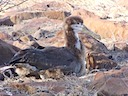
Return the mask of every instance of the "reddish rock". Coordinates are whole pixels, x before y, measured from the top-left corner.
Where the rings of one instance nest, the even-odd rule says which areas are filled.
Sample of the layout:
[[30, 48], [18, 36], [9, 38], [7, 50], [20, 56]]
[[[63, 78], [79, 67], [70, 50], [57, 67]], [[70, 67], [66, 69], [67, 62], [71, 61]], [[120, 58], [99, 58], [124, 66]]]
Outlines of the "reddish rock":
[[41, 11], [56, 10], [64, 11], [71, 12], [69, 11], [73, 10], [73, 8], [70, 4], [63, 2], [49, 1], [45, 1], [45, 3], [38, 3], [28, 8], [30, 10], [35, 10], [38, 11], [36, 10]]
[[47, 17], [51, 19], [64, 20], [68, 15], [69, 14], [63, 11], [47, 11], [42, 14], [45, 15], [41, 17]]
[[90, 88], [94, 87], [94, 90], [97, 90], [97, 94], [100, 96], [125, 96], [126, 94], [128, 95], [127, 85], [128, 83], [128, 79], [127, 81], [128, 77], [128, 67], [126, 66], [124, 67], [119, 70], [111, 70], [107, 72], [99, 72], [95, 75], [94, 80], [89, 86], [88, 88], [90, 89]]
[[32, 18], [46, 17], [52, 19], [62, 20], [69, 15], [65, 12], [63, 11], [50, 10], [50, 11], [35, 12], [31, 11], [27, 12], [18, 12], [14, 15], [10, 16], [10, 20], [15, 24], [22, 22], [23, 20], [34, 19]]
[[14, 46], [7, 43], [1, 40], [0, 41], [0, 65], [2, 65], [8, 62], [9, 62], [9, 61], [13, 56], [19, 49], [16, 47], [14, 47]]
[[0, 39], [5, 40], [9, 39], [10, 38], [11, 38], [7, 33], [1, 32], [0, 33]]
[[35, 39], [30, 35], [24, 35], [26, 36], [21, 36], [20, 39], [22, 42], [27, 43], [30, 41], [35, 41]]
[[123, 78], [111, 78], [107, 80], [106, 80], [105, 84], [104, 84], [97, 94], [99, 96], [127, 96], [128, 94], [127, 83], [128, 85], [128, 80], [125, 78], [121, 79]]
[[43, 12], [19, 12], [15, 13], [15, 14], [10, 16], [11, 21], [16, 24], [16, 23], [20, 23], [21, 21], [31, 19], [35, 17], [40, 17], [42, 13]]
[[17, 48], [24, 49], [31, 47], [22, 42], [18, 41], [14, 41], [13, 43], [14, 47], [15, 45]]
[[94, 80], [98, 80], [97, 81], [103, 78], [107, 78], [107, 79], [111, 77], [117, 77], [115, 78], [123, 77], [124, 78], [123, 74], [122, 73], [122, 69], [118, 70], [112, 70], [104, 72], [97, 72], [94, 78]]
[[46, 17], [42, 17], [40, 18], [34, 18], [25, 23], [19, 24], [14, 25], [14, 29], [17, 33], [18, 30], [20, 33], [25, 33], [31, 35], [29, 34], [34, 34], [34, 32], [36, 32], [39, 28], [43, 28], [43, 29], [48, 31], [53, 32], [59, 29], [60, 28], [61, 28], [62, 21], [60, 20], [50, 19]]
[[71, 5], [67, 3], [62, 2], [50, 1], [45, 1], [45, 3], [37, 3], [34, 5], [28, 8], [24, 11], [20, 11], [14, 10], [16, 11], [12, 10], [8, 12], [4, 14], [6, 15], [4, 16], [9, 16], [10, 18], [9, 20], [14, 24], [22, 22], [23, 20], [27, 20], [29, 19], [43, 17], [47, 17], [51, 19], [55, 19], [62, 20], [66, 17], [70, 15], [70, 13], [73, 9]]
[[76, 10], [71, 14], [76, 15], [77, 15], [81, 16], [84, 20], [84, 23], [87, 27], [101, 36], [101, 38], [111, 38], [112, 40], [114, 39], [118, 41], [119, 40], [125, 40], [125, 42], [128, 38], [127, 39], [128, 35], [128, 24], [126, 23], [116, 23], [112, 21], [107, 21], [109, 20], [102, 19], [94, 14], [95, 13], [92, 13], [83, 9], [79, 9], [81, 10]]
[[15, 46], [18, 48], [23, 49], [30, 48], [34, 48], [43, 49], [44, 47], [40, 45], [35, 41], [25, 41], [27, 42], [23, 41], [25, 42], [19, 41], [14, 41], [13, 44]]
[[[57, 32], [55, 36], [51, 38], [41, 38], [41, 39], [37, 41], [40, 45], [45, 46], [53, 46], [60, 47], [64, 46], [65, 43], [64, 38], [64, 33], [62, 29], [61, 31]], [[43, 41], [43, 42], [42, 43], [42, 41]]]
[[126, 7], [127, 10], [128, 6], [128, 0], [116, 0], [117, 2], [116, 3], [121, 6], [124, 7]]

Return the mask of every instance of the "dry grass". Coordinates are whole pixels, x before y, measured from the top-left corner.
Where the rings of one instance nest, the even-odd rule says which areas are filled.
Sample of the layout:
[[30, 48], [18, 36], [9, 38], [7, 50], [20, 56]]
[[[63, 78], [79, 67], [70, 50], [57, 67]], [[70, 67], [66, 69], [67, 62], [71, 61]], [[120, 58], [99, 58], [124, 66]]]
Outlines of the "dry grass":
[[[8, 79], [1, 83], [0, 90], [0, 91], [2, 90], [9, 95], [10, 94], [23, 94], [27, 96], [33, 96], [31, 95], [35, 96], [35, 94], [40, 94], [41, 92], [46, 91], [55, 96], [94, 96], [95, 93], [88, 90], [87, 90], [86, 86], [89, 82], [90, 84], [91, 78], [92, 80], [93, 75], [89, 75], [87, 76], [83, 77], [85, 78], [78, 78], [74, 76], [67, 77], [67, 76], [63, 78], [64, 79], [58, 81], [51, 79], [37, 80], [33, 78], [24, 78], [14, 79], [14, 78], [12, 79]], [[32, 83], [37, 82], [47, 82], [48, 80], [49, 84], [47, 83], [43, 86], [39, 85], [41, 86], [37, 85], [39, 86], [33, 86], [36, 87], [36, 91], [33, 93], [29, 93], [24, 90], [20, 90], [9, 87], [8, 85], [15, 83], [22, 82], [20, 81], [29, 82], [34, 82]], [[51, 91], [55, 89], [52, 89], [56, 86], [58, 86], [52, 83], [53, 82], [64, 82], [65, 90], [61, 92], [57, 93], [56, 93], [53, 91]]]

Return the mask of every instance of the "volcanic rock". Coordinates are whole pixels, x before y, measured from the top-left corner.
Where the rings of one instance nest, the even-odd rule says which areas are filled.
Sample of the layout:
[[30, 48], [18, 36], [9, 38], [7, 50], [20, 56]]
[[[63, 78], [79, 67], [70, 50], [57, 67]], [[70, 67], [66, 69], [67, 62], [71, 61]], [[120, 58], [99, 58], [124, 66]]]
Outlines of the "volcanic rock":
[[19, 49], [20, 48], [14, 47], [14, 46], [7, 43], [1, 40], [0, 41], [0, 53], [1, 51], [0, 58], [0, 62], [1, 60], [0, 65], [3, 65], [9, 62], [9, 61], [13, 56]]

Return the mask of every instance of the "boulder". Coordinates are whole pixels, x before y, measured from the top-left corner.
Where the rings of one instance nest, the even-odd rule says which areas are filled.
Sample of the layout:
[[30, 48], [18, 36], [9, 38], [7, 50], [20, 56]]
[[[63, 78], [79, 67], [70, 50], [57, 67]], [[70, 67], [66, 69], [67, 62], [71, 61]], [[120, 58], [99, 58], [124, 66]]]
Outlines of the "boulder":
[[127, 23], [117, 22], [109, 21], [101, 18], [93, 13], [88, 11], [84, 9], [78, 9], [80, 10], [76, 10], [72, 12], [73, 15], [77, 15], [82, 17], [84, 21], [84, 24], [90, 29], [94, 32], [95, 32], [101, 36], [101, 38], [111, 38], [113, 40], [122, 41], [120, 40], [125, 41], [128, 39], [128, 25]]
[[69, 13], [62, 11], [50, 10], [52, 11], [46, 11], [38, 12], [34, 11], [36, 12], [31, 11], [27, 12], [18, 12], [14, 15], [10, 16], [10, 20], [15, 24], [20, 23], [24, 20], [29, 20], [30, 19], [42, 17], [46, 17], [52, 19], [62, 20], [69, 15], [67, 14]]
[[[70, 15], [70, 13], [73, 9], [73, 8], [70, 4], [63, 2], [49, 1], [45, 1], [45, 3], [35, 3], [35, 1], [33, 6], [33, 4], [27, 8], [26, 9], [22, 9], [22, 11], [20, 10], [13, 10], [13, 9], [5, 13], [4, 16], [5, 18], [9, 17], [7, 18], [14, 24], [12, 25], [19, 23], [20, 23], [24, 20], [28, 20], [33, 18], [46, 17], [52, 19], [62, 20], [66, 17]], [[26, 4], [28, 3], [27, 1]], [[24, 5], [23, 3], [22, 5]]]
[[19, 48], [16, 47], [5, 42], [1, 40], [0, 41], [0, 65], [3, 65], [9, 62], [9, 61], [18, 50], [19, 52]]
[[99, 72], [95, 75], [94, 80], [88, 87], [88, 89], [92, 88], [93, 87], [96, 92], [97, 90], [97, 95], [100, 96], [121, 96], [128, 95], [127, 85], [128, 83], [128, 79], [127, 81], [128, 77], [128, 67], [126, 66], [124, 67], [119, 70], [111, 70], [107, 72]]
[[[55, 34], [56, 35], [50, 38], [41, 38], [40, 40], [36, 41], [41, 45], [46, 47], [47, 46], [53, 46], [60, 47], [64, 46], [65, 42], [64, 38], [64, 34], [63, 30], [59, 31]], [[43, 41], [43, 42], [42, 43], [42, 41]]]
[[10, 19], [10, 17], [8, 15], [7, 17], [1, 18], [0, 19], [0, 27], [2, 25], [9, 26], [13, 26], [14, 24]]
[[72, 6], [68, 3], [64, 2], [52, 1], [45, 1], [45, 3], [39, 3], [35, 4], [27, 9], [29, 10], [42, 11], [55, 10], [61, 11], [65, 11], [69, 12], [73, 10], [73, 6]]
[[108, 79], [104, 85], [103, 85], [101, 90], [98, 90], [100, 91], [96, 94], [99, 96], [105, 96], [103, 95], [108, 96], [125, 96], [126, 95], [127, 96], [128, 94], [127, 86], [125, 85], [128, 84], [123, 82], [128, 82], [128, 80], [125, 78], [121, 79], [123, 78], [111, 78], [109, 79]]
[[50, 18], [45, 17], [41, 17], [39, 18], [31, 18], [33, 19], [26, 21], [28, 22], [23, 22], [20, 24], [13, 25], [15, 26], [13, 27], [15, 32], [18, 32], [30, 35], [35, 33], [36, 31], [37, 33], [37, 30], [44, 28], [42, 29], [48, 31], [52, 33], [53, 31], [53, 33], [57, 31], [62, 28], [62, 20], [48, 19]]

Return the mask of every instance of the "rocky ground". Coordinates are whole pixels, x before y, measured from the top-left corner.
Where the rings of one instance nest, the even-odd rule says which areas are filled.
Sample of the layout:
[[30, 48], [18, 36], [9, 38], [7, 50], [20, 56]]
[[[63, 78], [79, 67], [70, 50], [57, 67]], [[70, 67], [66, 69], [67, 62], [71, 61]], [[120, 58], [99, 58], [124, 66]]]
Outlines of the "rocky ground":
[[20, 0], [15, 0], [11, 1], [7, 0], [1, 0], [0, 3], [0, 63], [1, 67], [6, 66], [6, 64], [13, 56], [17, 52], [22, 49], [33, 47], [44, 46], [42, 47], [49, 46], [55, 46], [59, 47], [64, 45], [63, 26], [63, 21], [67, 16], [74, 15], [80, 16], [84, 21], [85, 26], [86, 26], [83, 30], [83, 32], [79, 34], [82, 40], [85, 45], [87, 53], [86, 59], [87, 65], [87, 73], [84, 77], [66, 76], [57, 80], [46, 78], [48, 79], [38, 80], [32, 77], [30, 78], [17, 78], [19, 77], [11, 78], [7, 78], [3, 81], [0, 81], [1, 85], [0, 86], [0, 96], [127, 96], [128, 94], [128, 33], [128, 5], [127, 0], [52, 0], [24, 0], [26, 1]]

